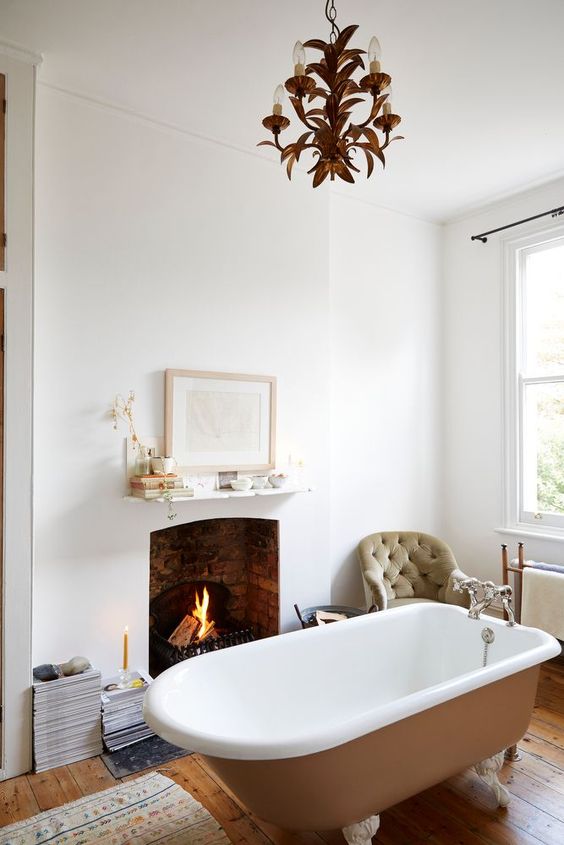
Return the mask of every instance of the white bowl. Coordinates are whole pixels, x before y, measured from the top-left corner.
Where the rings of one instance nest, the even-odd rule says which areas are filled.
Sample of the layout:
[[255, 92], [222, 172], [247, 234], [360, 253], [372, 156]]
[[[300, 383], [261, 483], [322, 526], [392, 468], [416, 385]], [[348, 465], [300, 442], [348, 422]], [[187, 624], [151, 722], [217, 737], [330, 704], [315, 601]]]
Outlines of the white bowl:
[[243, 477], [236, 480], [231, 481], [231, 486], [233, 490], [238, 491], [247, 491], [251, 489], [253, 482], [251, 478], [247, 477]]
[[272, 486], [276, 488], [280, 488], [284, 486], [287, 482], [288, 476], [284, 475], [273, 475], [269, 477], [269, 481]]
[[265, 476], [255, 476], [252, 480], [252, 485], [253, 489], [263, 489], [267, 486], [268, 478]]

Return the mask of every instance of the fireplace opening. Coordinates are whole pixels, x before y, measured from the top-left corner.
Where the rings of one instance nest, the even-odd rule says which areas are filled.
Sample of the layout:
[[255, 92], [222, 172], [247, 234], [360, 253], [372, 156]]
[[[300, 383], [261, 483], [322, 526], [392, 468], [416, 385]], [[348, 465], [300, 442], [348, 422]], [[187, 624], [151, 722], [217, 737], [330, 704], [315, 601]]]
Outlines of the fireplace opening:
[[226, 609], [231, 593], [225, 585], [213, 581], [201, 580], [181, 583], [162, 592], [150, 605], [150, 632], [151, 674], [156, 675], [179, 662], [201, 654], [252, 641], [255, 637], [251, 624], [234, 619]]
[[226, 518], [200, 521], [167, 528], [151, 534], [149, 645], [150, 672], [154, 676], [178, 662], [203, 653], [248, 642], [253, 639], [277, 634], [279, 630], [279, 588], [278, 581], [279, 545], [277, 520]]

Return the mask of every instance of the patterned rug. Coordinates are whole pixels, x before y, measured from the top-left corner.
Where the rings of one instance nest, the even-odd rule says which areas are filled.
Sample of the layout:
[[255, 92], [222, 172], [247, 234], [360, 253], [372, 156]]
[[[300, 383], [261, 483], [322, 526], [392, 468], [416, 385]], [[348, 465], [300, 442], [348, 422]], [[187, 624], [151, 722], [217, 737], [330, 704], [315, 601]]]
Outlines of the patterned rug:
[[103, 845], [153, 845], [229, 845], [229, 841], [221, 827], [203, 807], [175, 782], [159, 773], [154, 772], [134, 780], [42, 813], [27, 820], [3, 828], [0, 832], [0, 845]]

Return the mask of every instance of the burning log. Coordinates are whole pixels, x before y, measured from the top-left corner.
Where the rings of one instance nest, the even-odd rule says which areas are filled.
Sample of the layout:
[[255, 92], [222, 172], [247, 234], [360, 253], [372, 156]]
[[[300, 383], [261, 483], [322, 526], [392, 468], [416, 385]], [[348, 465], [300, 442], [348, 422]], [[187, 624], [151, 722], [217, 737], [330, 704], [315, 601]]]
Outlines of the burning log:
[[167, 640], [170, 644], [180, 648], [188, 646], [193, 640], [200, 625], [199, 621], [190, 614], [187, 614], [181, 621]]
[[179, 648], [184, 648], [188, 646], [192, 643], [198, 643], [202, 642], [212, 634], [215, 639], [218, 635], [215, 629], [215, 620], [208, 620], [207, 613], [209, 605], [209, 595], [207, 589], [204, 588], [202, 601], [197, 592], [195, 596], [195, 609], [184, 617], [168, 639], [170, 644]]
[[215, 623], [213, 620], [211, 623], [207, 623], [207, 626], [203, 633], [197, 638], [196, 642], [202, 642], [210, 636], [217, 637], [218, 635], [215, 629]]

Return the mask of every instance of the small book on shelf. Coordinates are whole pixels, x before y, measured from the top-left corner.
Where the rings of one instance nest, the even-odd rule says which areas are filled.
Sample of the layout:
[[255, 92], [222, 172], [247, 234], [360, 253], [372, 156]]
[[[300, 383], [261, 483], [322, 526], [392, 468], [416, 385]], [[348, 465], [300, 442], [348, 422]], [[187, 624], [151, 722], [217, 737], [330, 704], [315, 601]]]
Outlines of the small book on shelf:
[[147, 490], [161, 490], [165, 488], [170, 489], [174, 489], [178, 487], [183, 487], [183, 479], [179, 476], [135, 476], [130, 479], [130, 484], [132, 488]]
[[194, 490], [191, 488], [171, 488], [156, 490], [144, 490], [132, 487], [130, 493], [132, 497], [148, 500], [152, 500], [162, 498], [165, 493], [171, 493], [176, 498], [189, 498], [194, 496]]

